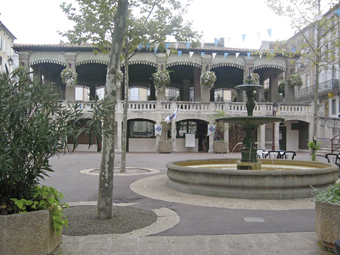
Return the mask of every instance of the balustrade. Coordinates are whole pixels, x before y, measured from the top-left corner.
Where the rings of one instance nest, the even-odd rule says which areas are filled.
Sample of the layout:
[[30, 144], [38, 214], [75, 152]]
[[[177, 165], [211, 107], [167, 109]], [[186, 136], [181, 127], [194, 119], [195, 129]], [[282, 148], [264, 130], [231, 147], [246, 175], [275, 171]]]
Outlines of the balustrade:
[[[246, 107], [244, 102], [210, 102], [206, 103], [202, 102], [185, 102], [171, 101], [173, 102], [165, 101], [135, 101], [128, 103], [128, 111], [134, 112], [137, 111], [145, 112], [152, 111], [152, 112], [157, 111], [165, 112], [170, 114], [177, 108], [177, 112], [188, 113], [203, 112], [212, 114], [217, 111], [223, 111], [227, 114], [237, 116], [246, 114]], [[302, 115], [311, 114], [311, 106], [307, 104], [291, 105], [281, 104], [279, 107], [278, 115], [283, 116], [287, 114]], [[74, 107], [76, 103], [80, 109], [81, 108], [85, 114], [89, 114], [92, 108], [92, 101], [63, 101], [64, 106]], [[257, 115], [268, 116], [272, 116], [272, 103], [257, 103], [254, 109], [254, 113]], [[119, 101], [116, 108], [117, 112], [121, 112], [124, 107], [124, 101]]]

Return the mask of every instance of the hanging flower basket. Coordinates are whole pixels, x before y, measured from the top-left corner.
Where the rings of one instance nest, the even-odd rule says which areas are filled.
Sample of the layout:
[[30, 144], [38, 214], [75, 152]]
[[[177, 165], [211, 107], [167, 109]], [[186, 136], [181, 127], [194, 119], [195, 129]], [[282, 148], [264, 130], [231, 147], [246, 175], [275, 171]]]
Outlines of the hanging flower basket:
[[[259, 74], [255, 73], [251, 73], [248, 75], [244, 76], [244, 79], [243, 80], [244, 84], [255, 84], [260, 85], [260, 78]], [[250, 77], [250, 83], [249, 80], [249, 75]]]
[[170, 78], [169, 71], [167, 70], [158, 71], [152, 74], [152, 79], [153, 77], [155, 89], [159, 92], [163, 91], [166, 85], [170, 84]]
[[211, 71], [205, 71], [207, 72], [203, 72], [200, 77], [200, 82], [201, 86], [206, 87], [210, 89], [213, 88], [214, 84], [215, 83], [217, 78], [216, 77], [215, 72]]
[[77, 84], [77, 73], [73, 70], [69, 68], [64, 68], [66, 69], [63, 69], [60, 75], [60, 76], [62, 79], [62, 83], [66, 84], [68, 86], [73, 86]]
[[288, 84], [291, 85], [301, 87], [303, 84], [302, 79], [300, 75], [290, 75], [287, 79]]
[[124, 73], [120, 70], [117, 71], [116, 84], [117, 88], [119, 88], [123, 82], [124, 80]]

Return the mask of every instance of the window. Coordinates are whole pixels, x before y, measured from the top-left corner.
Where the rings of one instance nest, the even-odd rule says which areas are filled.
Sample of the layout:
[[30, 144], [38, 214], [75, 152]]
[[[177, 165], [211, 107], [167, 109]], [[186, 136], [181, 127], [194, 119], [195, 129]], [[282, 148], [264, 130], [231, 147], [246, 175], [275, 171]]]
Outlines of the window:
[[88, 87], [80, 86], [76, 86], [75, 89], [75, 100], [85, 101], [89, 100], [89, 95], [90, 91]]
[[155, 137], [154, 132], [154, 124], [152, 121], [144, 120], [130, 120], [128, 125], [129, 133], [129, 137], [132, 138], [144, 138]]
[[335, 115], [336, 113], [336, 102], [333, 98], [332, 103], [331, 109], [332, 111], [332, 115]]
[[100, 87], [96, 89], [96, 93], [98, 100], [102, 100], [104, 98], [105, 92], [105, 87]]
[[197, 122], [195, 121], [182, 121], [177, 123], [177, 137], [182, 137], [184, 138], [186, 133], [194, 133], [196, 138], [197, 136]]
[[130, 88], [129, 91], [130, 89], [130, 93], [129, 100], [134, 101], [139, 101], [139, 88]]
[[165, 90], [165, 94], [166, 100], [170, 101], [174, 101], [179, 100], [179, 89], [177, 88], [171, 87], [167, 87]]

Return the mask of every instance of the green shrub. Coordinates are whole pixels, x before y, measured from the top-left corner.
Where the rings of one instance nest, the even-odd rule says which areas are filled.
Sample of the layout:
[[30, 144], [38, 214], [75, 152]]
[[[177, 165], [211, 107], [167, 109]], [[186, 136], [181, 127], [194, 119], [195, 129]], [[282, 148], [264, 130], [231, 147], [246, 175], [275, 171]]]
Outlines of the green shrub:
[[[57, 190], [52, 187], [42, 186], [37, 186], [32, 189], [32, 196], [31, 200], [21, 199], [17, 199], [13, 198], [11, 200], [16, 204], [12, 207], [16, 213], [25, 213], [30, 211], [45, 210], [49, 210], [52, 216], [53, 227], [59, 236], [64, 224], [67, 228], [68, 222], [63, 212], [63, 206], [68, 208], [69, 206], [66, 204], [61, 202], [64, 197], [62, 193], [58, 192]], [[1, 207], [0, 210], [1, 213]]]
[[29, 73], [22, 68], [19, 68], [11, 74], [5, 72], [0, 75], [0, 164], [0, 204], [4, 203], [9, 203], [11, 198], [31, 200], [32, 194], [32, 190], [39, 183], [39, 179], [43, 179], [47, 174], [47, 172], [52, 172], [48, 160], [57, 152], [66, 148], [68, 137], [73, 136], [75, 141], [79, 135], [75, 127], [76, 123], [82, 116], [80, 111], [63, 108], [58, 94], [53, 86], [48, 84], [35, 84], [30, 80]]
[[322, 202], [331, 203], [340, 204], [340, 183], [335, 183], [337, 184], [331, 185], [327, 188], [323, 190], [319, 190], [312, 187], [313, 189], [313, 197], [315, 201]]

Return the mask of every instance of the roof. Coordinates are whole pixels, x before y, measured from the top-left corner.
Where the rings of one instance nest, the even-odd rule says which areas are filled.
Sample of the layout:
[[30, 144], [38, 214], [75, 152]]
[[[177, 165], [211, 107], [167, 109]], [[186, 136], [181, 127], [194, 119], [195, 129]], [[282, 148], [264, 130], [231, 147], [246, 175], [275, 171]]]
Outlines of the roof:
[[[79, 44], [62, 43], [56, 44], [14, 44], [13, 49], [17, 51], [24, 51], [28, 50], [43, 51], [88, 51], [98, 49], [95, 45], [89, 43]], [[236, 53], [245, 54], [248, 52], [257, 52], [261, 49], [250, 49], [234, 48], [230, 48], [219, 46], [211, 46], [211, 44], [205, 45], [203, 47], [199, 46], [194, 48], [190, 47], [187, 49], [186, 43], [178, 43], [177, 50], [181, 50], [184, 52], [190, 52], [188, 51], [210, 53], [214, 52], [221, 53], [221, 52], [228, 53]], [[169, 48], [171, 49], [175, 49], [175, 42], [171, 42]], [[147, 51], [144, 44], [140, 52]], [[150, 47], [154, 47], [153, 45]]]
[[9, 31], [11, 30], [8, 30], [6, 26], [0, 21], [0, 27], [2, 27], [5, 31], [13, 40], [18, 39]]

